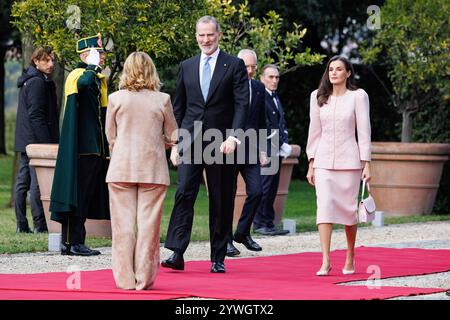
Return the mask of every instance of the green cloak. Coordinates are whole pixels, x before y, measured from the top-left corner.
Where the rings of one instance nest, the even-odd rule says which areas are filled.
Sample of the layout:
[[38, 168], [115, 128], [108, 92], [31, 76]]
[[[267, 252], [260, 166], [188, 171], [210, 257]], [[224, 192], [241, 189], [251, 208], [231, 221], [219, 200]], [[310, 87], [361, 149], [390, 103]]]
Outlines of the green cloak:
[[[103, 75], [99, 74], [93, 66], [80, 65], [81, 67], [72, 71], [67, 78], [65, 85], [65, 94], [64, 115], [52, 187], [50, 204], [51, 220], [59, 222], [63, 222], [68, 215], [79, 215], [78, 208], [79, 204], [78, 189], [78, 161], [80, 152], [79, 147], [81, 142], [85, 149], [86, 144], [79, 140], [80, 135], [79, 128], [80, 116], [78, 111], [80, 98], [78, 95], [78, 81], [83, 77], [88, 80], [97, 77], [101, 84], [100, 88], [101, 96], [100, 101], [97, 100], [97, 107], [102, 118], [103, 123], [99, 127], [104, 128], [104, 120], [106, 113], [107, 92], [106, 80]], [[109, 162], [107, 152], [108, 148], [103, 129], [101, 133], [102, 146], [92, 146], [93, 153], [103, 158], [102, 173], [96, 183], [95, 193], [96, 199], [90, 203], [87, 219], [110, 219], [109, 208], [108, 188], [105, 179]], [[83, 123], [90, 125], [84, 118]]]

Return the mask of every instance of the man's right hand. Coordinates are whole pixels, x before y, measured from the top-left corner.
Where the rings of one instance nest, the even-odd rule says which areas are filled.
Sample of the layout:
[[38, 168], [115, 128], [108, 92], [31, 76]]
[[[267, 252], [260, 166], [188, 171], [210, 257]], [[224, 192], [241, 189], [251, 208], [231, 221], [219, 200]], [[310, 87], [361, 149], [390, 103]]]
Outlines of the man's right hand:
[[179, 163], [179, 156], [178, 149], [177, 145], [173, 145], [171, 149], [170, 159], [172, 163], [175, 167], [177, 167]]

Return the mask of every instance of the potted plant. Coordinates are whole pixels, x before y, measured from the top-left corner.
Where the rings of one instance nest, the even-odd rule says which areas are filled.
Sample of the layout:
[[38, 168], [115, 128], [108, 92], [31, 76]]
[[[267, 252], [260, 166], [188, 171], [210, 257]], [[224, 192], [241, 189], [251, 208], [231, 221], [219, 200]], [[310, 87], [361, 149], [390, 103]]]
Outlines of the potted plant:
[[[26, 147], [27, 154], [30, 159], [30, 165], [35, 168], [37, 177], [38, 178], [41, 197], [49, 233], [61, 233], [61, 224], [51, 220], [49, 210], [50, 202], [50, 198], [58, 148], [58, 144], [31, 144]], [[104, 237], [111, 237], [111, 228], [109, 220], [97, 220], [87, 219], [85, 224], [86, 232], [89, 236]]]
[[[450, 85], [448, 78], [450, 60], [449, 47], [448, 22], [449, 2], [445, 0], [427, 1], [415, 1], [387, 0], [381, 10], [381, 27], [374, 36], [370, 45], [362, 50], [363, 62], [370, 63], [381, 61], [387, 69], [393, 92], [391, 96], [392, 105], [402, 114], [401, 142], [374, 142], [372, 146], [372, 178], [371, 189], [379, 210], [391, 215], [407, 215], [430, 214], [436, 197], [444, 164], [450, 153], [450, 144], [442, 143], [432, 143], [437, 137], [428, 135], [419, 143], [412, 143], [415, 131], [413, 129], [413, 115], [449, 102]], [[449, 130], [445, 126], [446, 119], [441, 119], [441, 123], [437, 122], [437, 126], [442, 125], [442, 130]]]

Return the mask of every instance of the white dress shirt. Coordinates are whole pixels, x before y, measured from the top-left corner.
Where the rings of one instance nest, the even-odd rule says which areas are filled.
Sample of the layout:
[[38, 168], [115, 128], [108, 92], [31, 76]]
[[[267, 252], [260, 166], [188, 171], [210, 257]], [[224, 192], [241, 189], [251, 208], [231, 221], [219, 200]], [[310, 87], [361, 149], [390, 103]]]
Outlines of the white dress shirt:
[[[274, 98], [272, 98], [277, 109], [278, 111], [279, 109], [279, 107], [277, 99], [273, 97]], [[265, 88], [268, 93], [272, 96], [273, 91], [269, 90], [270, 89]]]
[[[211, 55], [208, 57], [211, 57], [211, 58], [208, 63], [209, 63], [210, 68], [211, 72], [211, 78], [212, 78], [216, 64], [218, 55], [219, 55], [220, 50], [218, 47], [217, 50]], [[208, 56], [207, 55], [202, 52], [201, 55], [200, 59], [199, 74], [200, 78], [200, 83], [202, 83], [203, 71], [203, 69], [206, 59]]]

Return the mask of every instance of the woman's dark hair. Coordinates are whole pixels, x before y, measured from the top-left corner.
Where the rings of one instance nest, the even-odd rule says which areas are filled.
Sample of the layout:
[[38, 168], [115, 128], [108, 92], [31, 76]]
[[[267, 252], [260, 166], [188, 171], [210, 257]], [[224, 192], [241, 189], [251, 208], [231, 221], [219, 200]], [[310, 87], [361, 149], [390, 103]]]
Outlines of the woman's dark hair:
[[350, 90], [356, 90], [357, 88], [354, 83], [354, 70], [353, 66], [347, 58], [340, 56], [333, 56], [328, 62], [325, 70], [321, 79], [317, 95], [317, 99], [319, 107], [323, 106], [327, 102], [329, 97], [333, 91], [333, 87], [329, 79], [329, 67], [331, 63], [338, 60], [343, 62], [346, 70], [351, 72], [350, 76], [346, 79], [346, 88]]

